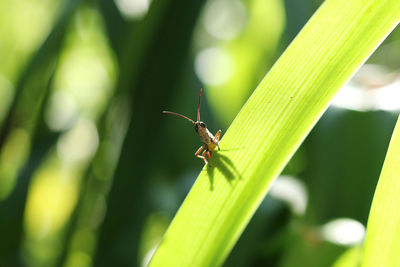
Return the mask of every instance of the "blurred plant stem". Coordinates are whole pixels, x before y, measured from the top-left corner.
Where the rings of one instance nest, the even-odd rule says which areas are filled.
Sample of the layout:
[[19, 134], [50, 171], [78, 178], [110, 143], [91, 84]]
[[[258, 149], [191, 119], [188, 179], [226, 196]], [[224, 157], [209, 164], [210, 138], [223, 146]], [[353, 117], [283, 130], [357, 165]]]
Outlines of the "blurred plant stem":
[[[115, 177], [107, 201], [107, 212], [99, 234], [99, 245], [94, 260], [96, 266], [124, 265], [135, 266], [139, 264], [138, 253], [140, 234], [145, 220], [150, 209], [149, 199], [147, 195], [152, 166], [161, 157], [154, 157], [153, 152], [157, 147], [157, 136], [162, 119], [160, 107], [167, 103], [174, 94], [186, 60], [189, 47], [193, 29], [204, 0], [198, 0], [189, 2], [181, 0], [155, 1], [151, 6], [148, 14], [141, 23], [134, 25], [129, 33], [119, 56], [121, 71], [118, 83], [119, 90], [130, 92], [131, 112], [131, 119], [116, 170]], [[158, 86], [162, 80], [163, 87]]]
[[[120, 149], [120, 144], [125, 136], [125, 131], [120, 129], [112, 122], [117, 122], [123, 125], [127, 122], [121, 118], [130, 116], [125, 97], [127, 93], [127, 88], [122, 88], [118, 85], [109, 103], [100, 117], [98, 124], [99, 134], [99, 146], [93, 159], [80, 182], [78, 199], [66, 228], [65, 234], [63, 239], [61, 252], [56, 265], [59, 266], [64, 266], [68, 260], [68, 256], [76, 250], [84, 250], [86, 249], [78, 246], [72, 247], [74, 234], [80, 231], [91, 231], [92, 228], [88, 218], [92, 217], [96, 209], [96, 199], [100, 198], [106, 194], [112, 180], [110, 179], [113, 174]], [[128, 24], [122, 17], [114, 2], [115, 1], [99, 0], [99, 8], [104, 18], [110, 42], [120, 64], [121, 55], [119, 53], [122, 42], [123, 33], [122, 29], [126, 29]], [[107, 171], [102, 173], [103, 177], [99, 178], [96, 174], [96, 166], [102, 166], [102, 169]], [[110, 143], [106, 140], [117, 140], [112, 145], [114, 151], [110, 151]], [[110, 155], [115, 155], [111, 160]], [[124, 67], [119, 64], [120, 69]], [[117, 150], [117, 154], [113, 153]]]
[[[44, 121], [44, 107], [48, 98], [56, 64], [69, 20], [81, 1], [76, 0], [66, 2], [64, 10], [55, 24], [50, 34], [22, 73], [16, 87], [16, 93], [3, 125], [0, 135], [0, 149], [7, 140], [9, 133], [17, 127], [22, 127], [26, 129], [30, 132], [33, 146], [25, 149], [30, 150], [28, 158], [21, 169], [18, 173], [15, 187], [7, 199], [0, 203], [0, 225], [1, 229], [6, 229], [0, 241], [0, 266], [20, 266], [19, 251], [21, 245], [23, 230], [23, 219], [28, 191], [33, 173], [36, 171], [50, 147], [52, 147], [57, 139], [58, 134], [50, 132]], [[24, 105], [27, 103], [31, 104], [28, 106]]]
[[[38, 77], [43, 76], [43, 71], [46, 70], [54, 64], [54, 58], [59, 56], [59, 52], [64, 36], [65, 30], [70, 18], [82, 0], [75, 0], [73, 1], [67, 1], [63, 10], [48, 37], [23, 69], [15, 87], [15, 94], [9, 109], [5, 115], [5, 120], [1, 126], [0, 137], [0, 151], [1, 151], [11, 130], [21, 125], [20, 124], [28, 121], [30, 125], [34, 125], [34, 121], [29, 117], [25, 118], [20, 115], [32, 114], [32, 107], [25, 107], [21, 106], [21, 99], [28, 97], [40, 97], [40, 92], [35, 93], [30, 83]], [[37, 86], [38, 90], [42, 90], [47, 86]], [[31, 103], [34, 104], [36, 103], [30, 99]]]

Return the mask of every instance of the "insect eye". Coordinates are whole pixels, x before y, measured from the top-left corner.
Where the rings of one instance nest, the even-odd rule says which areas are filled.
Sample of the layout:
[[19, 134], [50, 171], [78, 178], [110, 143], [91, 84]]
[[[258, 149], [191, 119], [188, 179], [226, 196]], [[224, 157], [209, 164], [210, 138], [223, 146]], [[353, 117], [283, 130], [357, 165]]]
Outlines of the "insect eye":
[[206, 127], [205, 123], [201, 122], [200, 125], [201, 127], [206, 128]]

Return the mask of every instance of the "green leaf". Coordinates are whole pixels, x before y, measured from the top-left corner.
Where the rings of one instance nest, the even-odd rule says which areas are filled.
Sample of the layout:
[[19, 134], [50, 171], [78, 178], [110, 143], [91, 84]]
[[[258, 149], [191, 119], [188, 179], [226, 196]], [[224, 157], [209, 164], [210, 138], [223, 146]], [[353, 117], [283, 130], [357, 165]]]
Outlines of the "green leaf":
[[331, 266], [334, 267], [355, 267], [360, 266], [362, 255], [362, 246], [356, 246], [351, 248], [350, 248], [339, 257], [337, 259], [333, 265]]
[[374, 266], [400, 266], [400, 155], [400, 120], [398, 120], [392, 137], [374, 197], [369, 217], [362, 265], [363, 267]]
[[228, 130], [220, 143], [221, 151], [214, 153], [209, 164], [203, 169], [193, 187], [179, 210], [157, 250], [150, 264], [152, 266], [208, 266], [221, 265], [261, 201], [265, 196], [272, 181], [280, 172], [308, 133], [327, 107], [330, 100], [399, 22], [400, 16], [400, 0], [327, 0], [314, 15], [253, 93]]

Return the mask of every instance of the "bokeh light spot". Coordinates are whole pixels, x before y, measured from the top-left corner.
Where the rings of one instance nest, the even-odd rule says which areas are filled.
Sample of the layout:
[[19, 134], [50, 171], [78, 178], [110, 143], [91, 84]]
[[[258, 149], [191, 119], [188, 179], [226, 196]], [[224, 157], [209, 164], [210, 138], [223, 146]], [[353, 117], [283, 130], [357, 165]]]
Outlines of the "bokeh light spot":
[[30, 190], [28, 198], [25, 218], [29, 235], [39, 239], [51, 234], [60, 229], [70, 214], [72, 209], [75, 204], [77, 196], [77, 189], [70, 173], [66, 171], [61, 171], [57, 168], [49, 167], [38, 172], [37, 177]]
[[271, 187], [269, 194], [273, 197], [282, 201], [286, 202], [294, 213], [301, 215], [305, 213], [308, 198], [305, 186], [301, 181], [293, 177], [283, 175], [278, 177]]
[[150, 4], [150, 0], [115, 0], [115, 2], [118, 8], [125, 18], [140, 18], [144, 16], [147, 12], [149, 8]]
[[400, 74], [397, 72], [391, 72], [382, 65], [364, 64], [350, 82], [345, 85], [332, 100], [332, 105], [343, 108], [360, 111], [384, 110], [387, 111], [400, 111], [400, 91]]
[[50, 100], [50, 104], [47, 111], [46, 116], [46, 121], [50, 129], [57, 131], [65, 130], [71, 127], [78, 115], [77, 105], [73, 97], [71, 97], [68, 93], [64, 91], [58, 90], [53, 93]]
[[220, 39], [225, 40], [229, 40], [234, 38], [238, 36], [243, 30], [245, 26], [247, 20], [246, 9], [243, 3], [239, 0], [217, 0], [215, 1], [208, 1], [205, 9], [205, 13], [203, 18], [203, 22], [207, 31], [214, 37]]
[[95, 152], [98, 146], [98, 135], [96, 127], [92, 120], [85, 119], [81, 119], [74, 127], [60, 138], [57, 144], [57, 151], [59, 156], [64, 162], [69, 163], [73, 163], [89, 159]]
[[366, 230], [364, 225], [357, 221], [353, 219], [347, 218], [342, 218], [340, 219], [336, 219], [327, 223], [321, 227], [321, 232], [324, 238], [329, 241], [335, 243], [342, 245], [353, 245], [361, 243], [364, 239]]
[[218, 48], [208, 48], [199, 52], [195, 60], [195, 70], [197, 75], [202, 82], [209, 85], [219, 85], [224, 83], [232, 77], [234, 70], [234, 62], [229, 54], [225, 50]]

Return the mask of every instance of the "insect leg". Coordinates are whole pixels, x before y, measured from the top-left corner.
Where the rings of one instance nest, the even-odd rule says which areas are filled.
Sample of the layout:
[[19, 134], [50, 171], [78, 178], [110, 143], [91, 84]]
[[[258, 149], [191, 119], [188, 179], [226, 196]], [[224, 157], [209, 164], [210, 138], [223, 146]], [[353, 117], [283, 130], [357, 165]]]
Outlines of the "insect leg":
[[[195, 156], [199, 158], [203, 159], [203, 160], [206, 165], [207, 161], [207, 160], [204, 155], [201, 155], [200, 156], [201, 151], [205, 148], [204, 145], [202, 146], [195, 152]], [[202, 153], [205, 154], [206, 151], [207, 153], [207, 150], [206, 150]]]
[[195, 156], [198, 157], [201, 152], [204, 148], [204, 146], [202, 146], [195, 152]]
[[216, 134], [213, 140], [213, 142], [217, 145], [218, 149], [219, 150], [220, 150], [219, 143], [221, 132], [221, 130], [219, 130]]
[[206, 149], [205, 149], [202, 154], [203, 159], [205, 163], [207, 163], [209, 158], [209, 156], [207, 160], [207, 156], [206, 158], [208, 150]]
[[210, 151], [206, 151], [207, 153], [206, 154], [208, 158], [208, 160], [209, 160], [211, 156], [211, 152]]

